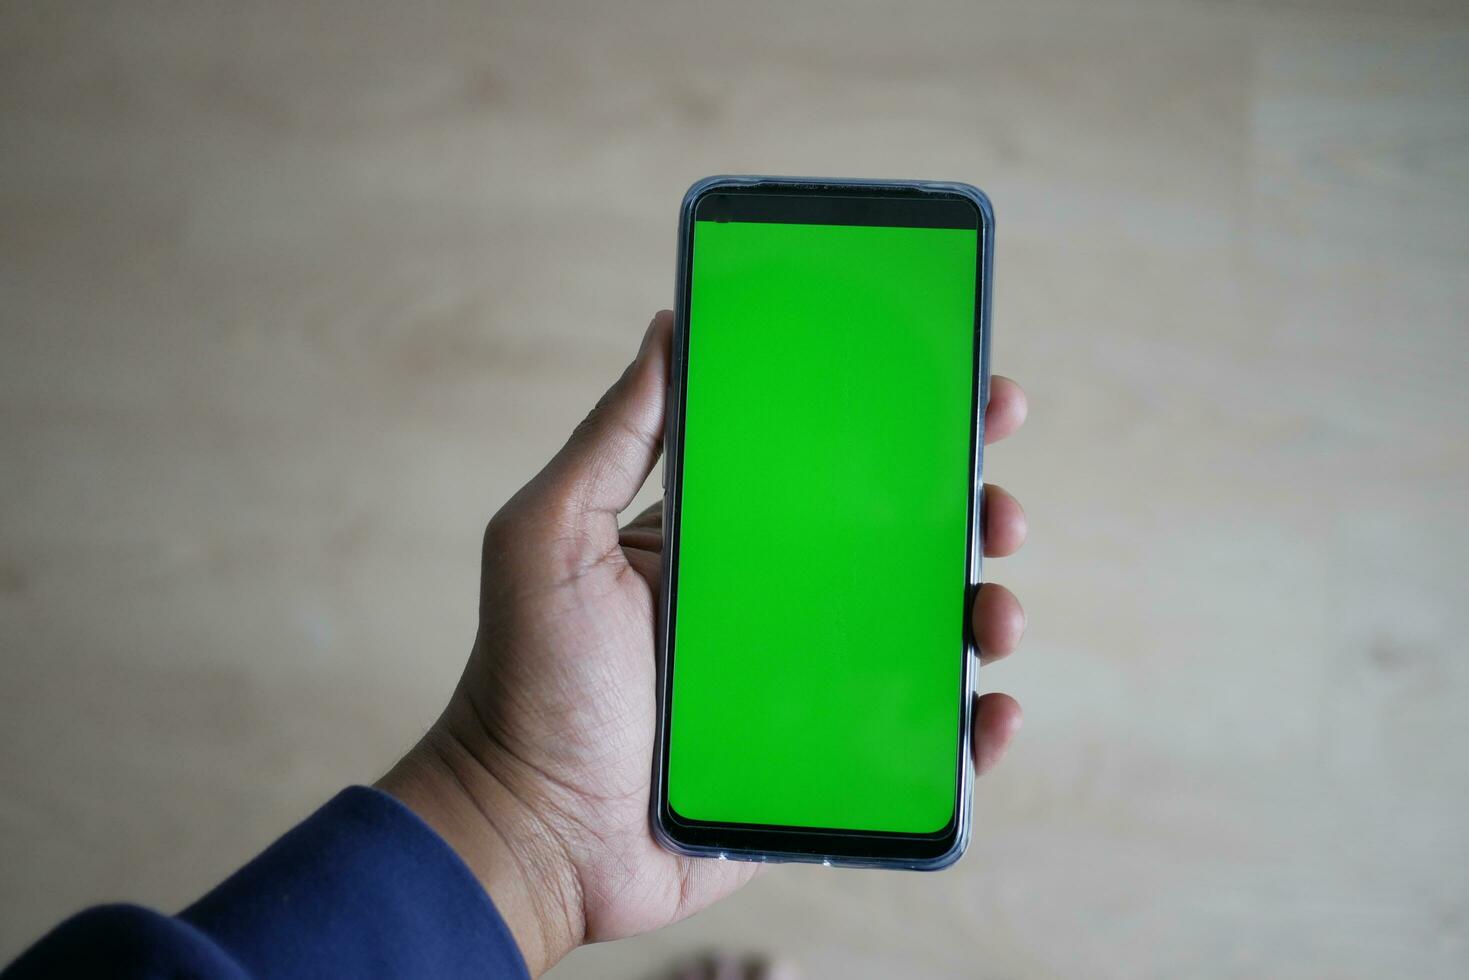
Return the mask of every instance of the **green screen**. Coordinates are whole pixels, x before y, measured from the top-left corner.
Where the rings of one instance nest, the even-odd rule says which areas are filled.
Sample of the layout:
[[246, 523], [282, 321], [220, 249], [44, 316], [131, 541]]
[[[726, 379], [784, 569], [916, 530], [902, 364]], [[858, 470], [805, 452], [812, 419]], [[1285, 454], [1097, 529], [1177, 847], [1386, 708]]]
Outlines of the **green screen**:
[[965, 229], [696, 221], [693, 241], [668, 773], [668, 798], [676, 814], [690, 820], [912, 833], [935, 833], [948, 825], [955, 808], [961, 699], [978, 232]]

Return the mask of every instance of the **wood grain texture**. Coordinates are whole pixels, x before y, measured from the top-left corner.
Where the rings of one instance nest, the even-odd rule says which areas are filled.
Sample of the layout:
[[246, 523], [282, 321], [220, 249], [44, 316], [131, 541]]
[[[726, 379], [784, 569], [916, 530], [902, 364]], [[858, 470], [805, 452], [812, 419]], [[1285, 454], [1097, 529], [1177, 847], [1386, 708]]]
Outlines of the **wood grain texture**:
[[989, 475], [1025, 501], [1033, 535], [1022, 555], [986, 566], [1025, 601], [1031, 626], [1021, 654], [981, 676], [1027, 704], [1027, 725], [1008, 763], [978, 788], [975, 844], [956, 871], [929, 876], [782, 868], [707, 914], [651, 937], [577, 952], [554, 977], [652, 977], [673, 953], [711, 945], [783, 950], [815, 977], [1461, 976], [1469, 971], [1469, 603], [1469, 319], [1469, 17], [1461, 4], [809, 3], [737, 4], [5, 4], [0, 13], [0, 958], [82, 904], [121, 897], [176, 909], [347, 782], [372, 780], [429, 724], [458, 674], [472, 636], [479, 533], [485, 519], [553, 450], [630, 356], [650, 312], [671, 302], [675, 207], [688, 182], [717, 171], [970, 179], [992, 194], [998, 213], [995, 368], [1026, 383], [1033, 411], [1022, 437], [990, 454]]

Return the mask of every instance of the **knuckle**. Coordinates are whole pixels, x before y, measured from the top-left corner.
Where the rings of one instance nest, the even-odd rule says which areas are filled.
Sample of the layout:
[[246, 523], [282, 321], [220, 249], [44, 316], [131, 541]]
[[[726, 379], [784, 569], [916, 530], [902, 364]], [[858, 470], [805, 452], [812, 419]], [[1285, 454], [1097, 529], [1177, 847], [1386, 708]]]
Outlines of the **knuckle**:
[[482, 540], [482, 559], [487, 562], [501, 557], [513, 549], [517, 536], [516, 524], [503, 508], [493, 516], [486, 525]]

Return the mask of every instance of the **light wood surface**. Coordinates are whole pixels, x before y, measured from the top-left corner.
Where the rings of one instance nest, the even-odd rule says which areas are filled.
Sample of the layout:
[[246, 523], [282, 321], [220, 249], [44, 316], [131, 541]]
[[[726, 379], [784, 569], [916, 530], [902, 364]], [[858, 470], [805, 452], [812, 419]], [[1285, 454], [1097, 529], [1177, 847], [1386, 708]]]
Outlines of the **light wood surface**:
[[659, 935], [577, 952], [554, 977], [652, 978], [674, 953], [713, 946], [781, 950], [816, 977], [1449, 977], [1469, 974], [1469, 315], [1469, 13], [1462, 4], [800, 3], [753, 0], [738, 4], [4, 4], [0, 24], [0, 960], [85, 903], [126, 898], [173, 910], [194, 897], [345, 783], [374, 779], [433, 720], [472, 639], [479, 534], [486, 517], [549, 455], [629, 357], [650, 312], [671, 302], [675, 207], [688, 182], [718, 171], [969, 179], [992, 194], [998, 213], [995, 368], [1027, 384], [1033, 411], [1022, 437], [991, 453], [988, 473], [1025, 501], [1033, 532], [1024, 554], [986, 567], [1021, 596], [1031, 623], [1021, 654], [981, 676], [1027, 705], [1027, 725], [1007, 765], [978, 788], [976, 841], [958, 870], [930, 876], [778, 868], [723, 905]]

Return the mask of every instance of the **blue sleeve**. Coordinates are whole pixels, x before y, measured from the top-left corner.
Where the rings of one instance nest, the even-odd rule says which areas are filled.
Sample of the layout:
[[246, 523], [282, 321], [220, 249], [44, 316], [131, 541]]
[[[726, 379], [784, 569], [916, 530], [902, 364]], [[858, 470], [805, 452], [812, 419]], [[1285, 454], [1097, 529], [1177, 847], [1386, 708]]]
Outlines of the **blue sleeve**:
[[509, 930], [479, 883], [450, 847], [418, 817], [389, 795], [362, 786], [345, 790], [191, 907], [172, 918], [137, 906], [113, 905], [89, 909], [56, 927], [3, 972], [3, 980], [61, 976], [141, 978], [314, 978], [326, 976], [528, 978], [526, 968]]

